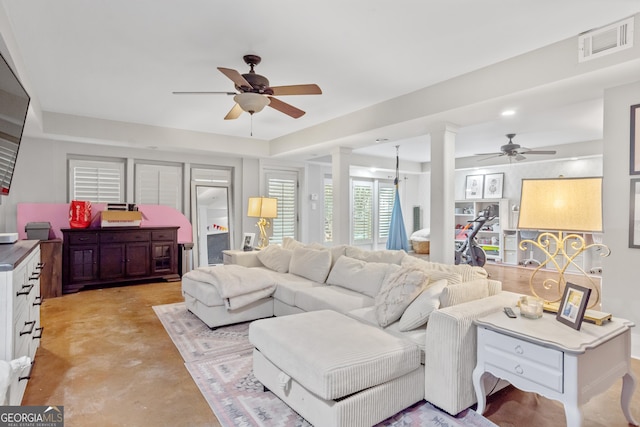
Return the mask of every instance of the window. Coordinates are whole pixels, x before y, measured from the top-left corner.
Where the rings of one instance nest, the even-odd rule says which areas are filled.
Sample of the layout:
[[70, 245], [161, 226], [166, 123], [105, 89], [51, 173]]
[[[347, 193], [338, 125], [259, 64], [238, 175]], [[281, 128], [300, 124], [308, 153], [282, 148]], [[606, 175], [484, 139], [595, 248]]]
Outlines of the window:
[[138, 204], [150, 204], [170, 206], [182, 212], [182, 167], [179, 165], [168, 165], [136, 163], [135, 168], [135, 202]]
[[364, 244], [373, 242], [373, 181], [361, 181], [353, 179], [352, 184], [352, 240], [354, 244]]
[[333, 242], [333, 202], [332, 181], [330, 177], [325, 177], [324, 182], [324, 242]]
[[266, 175], [267, 193], [267, 197], [278, 198], [277, 217], [271, 220], [272, 228], [272, 236], [269, 241], [272, 243], [282, 243], [285, 237], [297, 238], [297, 232], [298, 213], [297, 206], [298, 178], [297, 172], [268, 172]]
[[69, 183], [70, 187], [69, 194], [70, 200], [81, 200], [90, 201], [96, 203], [121, 203], [125, 201], [124, 188], [125, 163], [124, 159], [108, 161], [109, 160], [91, 160], [69, 159]]
[[378, 210], [377, 221], [378, 225], [377, 241], [379, 243], [386, 242], [389, 234], [395, 194], [395, 187], [391, 182], [378, 181]]

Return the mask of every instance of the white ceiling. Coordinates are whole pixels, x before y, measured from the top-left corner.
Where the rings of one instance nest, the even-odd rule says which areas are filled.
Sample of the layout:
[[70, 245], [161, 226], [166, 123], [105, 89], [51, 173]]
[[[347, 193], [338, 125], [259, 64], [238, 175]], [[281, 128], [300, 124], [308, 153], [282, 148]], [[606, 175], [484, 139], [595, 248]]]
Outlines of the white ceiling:
[[[1, 28], [5, 41], [10, 30], [16, 47], [11, 53], [23, 81], [38, 108], [43, 111], [229, 136], [229, 152], [237, 141], [248, 139], [269, 141], [313, 134], [314, 140], [326, 142], [279, 157], [310, 158], [326, 155], [335, 143], [356, 148], [356, 153], [384, 157], [393, 157], [399, 144], [401, 159], [419, 162], [429, 161], [428, 139], [417, 130], [415, 120], [378, 128], [374, 117], [366, 131], [333, 130], [329, 124], [344, 116], [563, 40], [640, 12], [640, 0], [404, 0], [393, 2], [386, 0], [315, 1], [273, 0], [224, 1], [220, 0], [120, 0], [98, 1], [74, 0], [0, 0], [11, 28]], [[515, 107], [517, 111], [531, 111], [508, 118], [486, 115], [486, 105], [441, 118], [461, 125], [456, 142], [456, 156], [463, 157], [479, 152], [494, 152], [507, 141], [503, 134], [517, 132], [516, 142], [531, 149], [602, 139], [602, 88], [615, 82], [604, 78], [602, 86], [593, 85], [593, 95], [558, 84], [545, 91], [504, 98], [494, 108]], [[308, 112], [297, 120], [269, 108], [251, 117], [246, 113], [233, 122], [222, 119], [233, 105], [232, 97], [224, 95], [176, 96], [171, 91], [233, 91], [233, 83], [215, 68], [220, 66], [248, 72], [241, 56], [251, 52], [263, 57], [255, 71], [269, 78], [272, 86], [315, 83], [322, 87], [323, 95], [280, 98]], [[376, 145], [376, 137], [390, 140]]]

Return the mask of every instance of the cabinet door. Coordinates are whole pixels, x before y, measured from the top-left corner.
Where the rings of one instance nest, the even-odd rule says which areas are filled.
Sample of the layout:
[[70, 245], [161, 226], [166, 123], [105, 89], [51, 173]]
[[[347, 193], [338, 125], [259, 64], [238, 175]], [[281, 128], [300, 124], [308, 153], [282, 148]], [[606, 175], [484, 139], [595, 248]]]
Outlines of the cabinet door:
[[145, 242], [138, 243], [128, 243], [126, 246], [126, 277], [148, 276], [150, 270], [149, 266], [150, 262], [149, 243]]
[[69, 277], [70, 283], [94, 281], [97, 277], [97, 269], [98, 265], [97, 260], [98, 249], [97, 245], [74, 245], [69, 248]]
[[116, 244], [103, 244], [100, 248], [100, 279], [114, 279], [123, 278], [125, 275], [125, 263], [126, 255], [124, 243], [120, 243]]
[[152, 274], [156, 275], [167, 274], [176, 274], [176, 244], [173, 242], [152, 242]]

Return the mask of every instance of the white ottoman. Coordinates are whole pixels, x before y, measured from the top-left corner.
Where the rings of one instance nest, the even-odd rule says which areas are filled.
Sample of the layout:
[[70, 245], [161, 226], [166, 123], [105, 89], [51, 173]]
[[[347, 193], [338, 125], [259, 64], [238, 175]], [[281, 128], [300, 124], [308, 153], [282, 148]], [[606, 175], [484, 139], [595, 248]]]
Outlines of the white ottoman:
[[253, 364], [255, 377], [299, 414], [316, 427], [325, 426], [366, 427], [374, 425], [424, 398], [424, 369], [420, 362], [420, 351], [415, 343], [389, 334], [380, 329], [331, 310], [323, 310], [282, 317], [258, 320], [250, 325], [249, 340], [255, 346]]

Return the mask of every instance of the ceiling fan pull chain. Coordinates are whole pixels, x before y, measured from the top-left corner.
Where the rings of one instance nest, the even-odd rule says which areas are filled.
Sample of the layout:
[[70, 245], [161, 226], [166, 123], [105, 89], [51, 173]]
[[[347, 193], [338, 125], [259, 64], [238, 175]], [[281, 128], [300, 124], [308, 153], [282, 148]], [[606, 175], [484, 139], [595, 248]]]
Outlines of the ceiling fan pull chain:
[[253, 136], [253, 113], [250, 113], [250, 136]]

